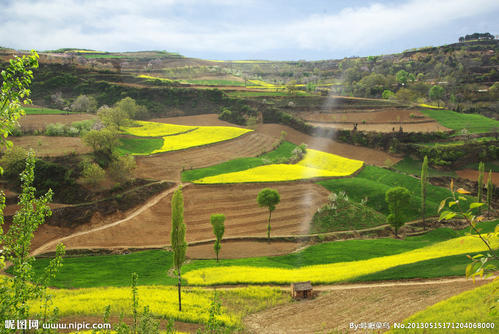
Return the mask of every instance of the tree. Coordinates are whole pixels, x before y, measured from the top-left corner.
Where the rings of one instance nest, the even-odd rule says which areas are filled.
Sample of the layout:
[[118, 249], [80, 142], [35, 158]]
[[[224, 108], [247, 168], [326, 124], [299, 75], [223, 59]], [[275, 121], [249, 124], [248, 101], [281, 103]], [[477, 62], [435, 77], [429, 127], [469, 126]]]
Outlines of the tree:
[[130, 121], [130, 117], [126, 110], [119, 108], [112, 108], [107, 106], [103, 106], [97, 111], [97, 115], [102, 123], [109, 128], [115, 128], [119, 131], [121, 126], [127, 125]]
[[80, 112], [84, 113], [86, 112], [91, 113], [95, 113], [97, 109], [97, 102], [94, 97], [89, 97], [85, 95], [81, 95], [76, 98], [76, 99], [72, 104], [70, 109], [74, 112]]
[[213, 232], [216, 238], [214, 246], [214, 248], [216, 255], [217, 263], [219, 259], [219, 252], [221, 248], [221, 241], [224, 234], [225, 228], [225, 227], [224, 223], [226, 218], [224, 214], [214, 214], [210, 216], [210, 221], [213, 228]]
[[405, 222], [405, 216], [404, 212], [408, 209], [410, 197], [410, 193], [407, 188], [401, 187], [393, 187], [387, 191], [385, 195], [385, 199], [389, 207], [390, 213], [387, 218], [388, 222], [394, 229], [395, 237], [398, 238], [398, 234], [399, 228], [403, 226]]
[[437, 105], [440, 106], [440, 101], [443, 96], [444, 92], [444, 88], [442, 86], [438, 85], [435, 85], [431, 87], [429, 91], [429, 96], [430, 100], [435, 101], [437, 101]]
[[[484, 172], [484, 163], [480, 161], [478, 171], [477, 190], [477, 203], [482, 203], [483, 186]], [[478, 210], [479, 210], [480, 213], [480, 207]]]
[[421, 196], [422, 202], [421, 200], [422, 206], [421, 212], [422, 216], [422, 222], [425, 229], [426, 227], [425, 223], [426, 205], [426, 195], [428, 179], [428, 160], [427, 156], [425, 156], [423, 161], [421, 173]]
[[276, 205], [280, 203], [280, 197], [279, 193], [275, 190], [270, 188], [264, 188], [258, 193], [257, 197], [257, 201], [260, 207], [267, 207], [269, 211], [269, 216], [268, 220], [267, 233], [268, 242], [270, 242], [271, 220], [271, 215], [274, 210]]
[[396, 80], [399, 84], [404, 86], [407, 84], [408, 78], [409, 73], [407, 71], [403, 70], [399, 70], [396, 74]]
[[[4, 268], [6, 262], [12, 264], [12, 276], [3, 276], [0, 280], [0, 319], [27, 319], [30, 315], [28, 300], [44, 298], [47, 303], [46, 291], [49, 281], [55, 274], [61, 265], [62, 257], [64, 253], [64, 246], [60, 243], [56, 249], [56, 256], [49, 264], [41, 275], [36, 275], [32, 265], [34, 257], [30, 256], [30, 248], [34, 233], [39, 226], [45, 222], [45, 218], [51, 215], [51, 211], [48, 205], [52, 198], [52, 191], [50, 190], [40, 198], [35, 197], [36, 190], [33, 186], [34, 178], [35, 158], [33, 152], [29, 152], [26, 161], [26, 169], [21, 173], [22, 189], [18, 204], [19, 208], [14, 217], [8, 232], [4, 233], [1, 227], [3, 223], [3, 216], [0, 221], [0, 248], [2, 252], [0, 258], [0, 271]], [[5, 199], [2, 194], [1, 209], [5, 207]], [[42, 314], [42, 321], [47, 320], [47, 314]], [[4, 332], [3, 325], [0, 329], [0, 333]]]
[[297, 84], [296, 80], [291, 80], [286, 84], [286, 88], [289, 94], [294, 95], [296, 92], [297, 88]]
[[10, 141], [5, 140], [17, 124], [18, 120], [24, 113], [20, 105], [32, 102], [29, 100], [30, 92], [29, 86], [33, 77], [32, 69], [38, 68], [38, 54], [33, 50], [29, 56], [17, 57], [11, 59], [7, 68], [1, 71], [2, 83], [0, 93], [0, 146], [11, 146]]
[[171, 223], [171, 246], [174, 254], [173, 259], [173, 266], [178, 278], [178, 291], [179, 311], [181, 311], [181, 268], [185, 260], [185, 256], [187, 247], [187, 243], [185, 237], [186, 227], [183, 214], [184, 208], [182, 190], [180, 186], [173, 194], [171, 202], [171, 210], [172, 214]]
[[135, 100], [129, 97], [126, 97], [118, 102], [114, 105], [114, 109], [118, 109], [119, 110], [124, 114], [128, 115], [128, 118], [133, 119], [143, 119], [148, 116], [147, 115], [147, 110], [146, 106], [138, 105]]
[[83, 141], [93, 149], [94, 154], [100, 165], [106, 167], [113, 160], [113, 156], [115, 149], [119, 143], [118, 133], [115, 129], [111, 128], [106, 128], [99, 130], [92, 130], [87, 133], [83, 137]]
[[492, 172], [490, 169], [487, 182], [487, 216], [490, 217], [491, 208], [493, 192], [494, 186], [492, 182]]

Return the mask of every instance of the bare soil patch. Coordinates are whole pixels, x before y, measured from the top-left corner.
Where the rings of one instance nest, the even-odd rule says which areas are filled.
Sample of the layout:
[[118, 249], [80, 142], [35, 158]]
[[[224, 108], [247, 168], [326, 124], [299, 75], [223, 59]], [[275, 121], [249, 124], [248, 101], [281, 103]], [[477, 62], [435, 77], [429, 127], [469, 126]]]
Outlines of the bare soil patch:
[[285, 125], [275, 124], [259, 124], [255, 130], [259, 133], [266, 134], [278, 138], [283, 130], [287, 133], [286, 140], [298, 145], [302, 143], [306, 144], [311, 148], [353, 159], [361, 160], [369, 164], [380, 166], [384, 166], [388, 163], [386, 162], [395, 163], [402, 159], [384, 152], [364, 147], [341, 143], [340, 143], [329, 138], [319, 137], [315, 137], [305, 134]]
[[[253, 257], [268, 256], [285, 255], [297, 250], [302, 246], [300, 243], [290, 242], [273, 241], [270, 243], [263, 241], [222, 241], [222, 246], [219, 255], [219, 259], [231, 259]], [[213, 243], [205, 244], [189, 246], [187, 250], [187, 257], [193, 259], [216, 259], [213, 247]]]
[[[463, 170], [456, 170], [456, 173], [459, 177], [467, 179], [475, 182], [478, 180], [478, 176], [479, 174], [477, 170], [469, 169], [465, 169]], [[495, 172], [492, 172], [492, 181], [495, 186], [499, 186], [499, 173]], [[485, 172], [484, 179], [484, 183], [488, 182], [487, 181], [488, 176], [488, 172]]]
[[173, 117], [159, 118], [152, 119], [149, 121], [170, 124], [184, 125], [199, 126], [226, 126], [237, 127], [237, 125], [218, 119], [218, 115], [214, 114], [202, 114], [204, 115], [181, 116], [177, 117]]
[[431, 121], [435, 122], [434, 120], [417, 111], [402, 109], [392, 109], [384, 109], [379, 111], [343, 112], [326, 113], [316, 112], [302, 112], [297, 114], [305, 120], [315, 122], [327, 122], [331, 123], [342, 122], [356, 122], [360, 123], [364, 121], [367, 123], [414, 123], [424, 121]]
[[356, 289], [340, 289], [321, 294], [317, 299], [295, 302], [275, 307], [246, 317], [245, 324], [248, 331], [252, 333], [325, 333], [335, 330], [340, 331], [355, 331], [349, 328], [351, 322], [358, 324], [364, 322], [388, 322], [392, 327], [394, 322], [400, 322], [409, 316], [434, 304], [465, 291], [473, 289], [488, 282], [483, 280], [477, 280], [476, 285], [471, 281], [453, 281], [443, 284], [434, 283], [414, 285], [388, 286], [368, 286]]
[[82, 154], [90, 153], [92, 149], [83, 143], [80, 137], [61, 137], [39, 136], [22, 136], [20, 137], [13, 137], [9, 138], [15, 146], [20, 146], [26, 149], [33, 149], [35, 152], [37, 157], [49, 157], [62, 156], [73, 153]]
[[27, 131], [40, 130], [44, 130], [47, 124], [53, 123], [70, 124], [73, 122], [85, 120], [92, 119], [96, 118], [96, 115], [83, 113], [79, 114], [72, 114], [66, 115], [26, 115], [21, 118], [19, 122], [23, 130]]
[[[409, 123], [395, 124], [385, 123], [367, 124], [358, 123], [357, 130], [361, 131], [382, 132], [393, 132], [399, 131], [401, 126], [404, 132], [433, 132], [448, 131], [449, 129], [443, 126], [436, 122], [428, 122], [426, 123]], [[354, 123], [330, 123], [308, 122], [310, 124], [315, 126], [324, 127], [328, 127], [341, 129], [352, 130], [354, 126]]]
[[[246, 184], [213, 186], [191, 185], [184, 187], [184, 216], [187, 227], [186, 236], [189, 242], [213, 239], [212, 227], [210, 223], [210, 215], [214, 213], [222, 213], [226, 215], [225, 237], [253, 236], [266, 237], [268, 210], [257, 205], [256, 198], [258, 192], [263, 188], [269, 186], [278, 190], [281, 196], [281, 201], [272, 215], [272, 235], [297, 235], [304, 234], [308, 231], [311, 218], [316, 209], [327, 201], [328, 191], [320, 186], [313, 183], [278, 183], [273, 184]], [[171, 192], [136, 215], [120, 224], [79, 235], [64, 240], [67, 249], [96, 248], [104, 248], [161, 247], [169, 244], [171, 209]], [[282, 254], [284, 250], [280, 247], [267, 247], [268, 254]], [[52, 245], [43, 252], [52, 250], [56, 245]], [[205, 252], [201, 246], [199, 252]], [[246, 256], [254, 255], [248, 252]], [[211, 256], [211, 252], [206, 256]]]

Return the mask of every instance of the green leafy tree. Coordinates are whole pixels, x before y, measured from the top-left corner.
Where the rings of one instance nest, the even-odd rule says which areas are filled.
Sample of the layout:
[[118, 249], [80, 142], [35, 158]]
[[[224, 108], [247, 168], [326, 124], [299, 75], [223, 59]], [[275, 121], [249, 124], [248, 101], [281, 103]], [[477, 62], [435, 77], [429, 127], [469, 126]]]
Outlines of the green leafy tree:
[[492, 170], [490, 170], [489, 173], [487, 183], [487, 216], [490, 217], [491, 207], [492, 203], [492, 199], [494, 188], [494, 186], [492, 182]]
[[223, 237], [225, 229], [225, 225], [224, 223], [226, 218], [224, 214], [214, 214], [210, 216], [210, 221], [213, 228], [213, 232], [216, 238], [214, 245], [214, 249], [216, 254], [217, 263], [219, 259], [219, 252], [221, 248], [221, 241]]
[[385, 99], [389, 99], [394, 97], [395, 95], [396, 94], [389, 90], [387, 90], [385, 89], [382, 94], [382, 98]]
[[[35, 299], [47, 297], [46, 290], [49, 282], [55, 275], [61, 265], [65, 247], [60, 243], [56, 249], [56, 256], [49, 264], [41, 275], [36, 275], [32, 267], [35, 258], [30, 255], [30, 248], [34, 233], [39, 226], [45, 222], [45, 218], [51, 215], [51, 211], [48, 205], [52, 198], [52, 191], [50, 190], [43, 196], [39, 198], [34, 197], [36, 190], [33, 186], [34, 178], [35, 158], [33, 153], [29, 152], [26, 162], [26, 169], [21, 173], [22, 189], [18, 203], [19, 209], [14, 216], [13, 221], [8, 231], [4, 234], [0, 224], [0, 247], [2, 251], [0, 259], [0, 271], [4, 267], [6, 262], [11, 264], [12, 276], [1, 276], [0, 281], [0, 316], [1, 320], [14, 319], [26, 319], [30, 316], [29, 301]], [[1, 203], [2, 211], [5, 206], [5, 199], [2, 194]], [[46, 320], [46, 314], [42, 314], [42, 320]], [[4, 332], [3, 325], [0, 329], [0, 333]], [[0, 222], [3, 224], [3, 216]]]
[[279, 193], [275, 190], [270, 188], [264, 188], [258, 193], [257, 197], [257, 201], [260, 207], [267, 207], [269, 211], [269, 216], [268, 220], [267, 233], [268, 242], [270, 242], [271, 222], [271, 215], [274, 210], [276, 206], [280, 201], [280, 197]]
[[97, 109], [97, 102], [94, 97], [89, 97], [85, 95], [79, 95], [71, 105], [71, 109], [73, 112], [90, 113], [95, 113]]
[[125, 109], [117, 108], [112, 108], [108, 106], [103, 106], [97, 111], [97, 115], [102, 123], [109, 128], [116, 128], [119, 132], [121, 127], [130, 124], [130, 117], [128, 113]]
[[431, 87], [429, 91], [429, 96], [430, 100], [435, 101], [437, 101], [437, 105], [440, 106], [440, 101], [442, 98], [444, 94], [444, 89], [443, 87], [438, 85], [435, 85]]
[[127, 97], [117, 102], [114, 106], [114, 108], [119, 110], [127, 114], [130, 119], [143, 119], [147, 117], [148, 112], [146, 107], [138, 104], [136, 102], [133, 98]]
[[427, 193], [428, 175], [428, 160], [427, 156], [425, 156], [423, 161], [421, 173], [421, 201], [422, 207], [421, 211], [422, 217], [422, 222], [425, 229], [426, 227], [425, 223], [426, 207], [426, 197]]
[[184, 218], [183, 211], [184, 213], [183, 195], [181, 187], [173, 194], [171, 202], [171, 210], [172, 214], [171, 223], [171, 246], [174, 254], [173, 259], [173, 266], [178, 278], [178, 293], [179, 311], [181, 311], [181, 268], [185, 260], [186, 251], [187, 247], [187, 243], [185, 238], [186, 226], [184, 222]]
[[[484, 169], [484, 163], [480, 161], [478, 171], [477, 190], [477, 202], [480, 203], [482, 202], [483, 189]], [[478, 208], [478, 209], [480, 213], [480, 208]]]
[[100, 130], [92, 130], [86, 133], [83, 137], [83, 141], [93, 149], [96, 158], [98, 162], [102, 166], [107, 167], [114, 158], [114, 154], [115, 150], [119, 143], [119, 134], [115, 129], [111, 128], [105, 128]]
[[408, 76], [409, 74], [407, 71], [403, 70], [399, 70], [396, 74], [396, 78], [397, 82], [401, 85], [406, 85], [408, 80]]
[[19, 117], [25, 114], [21, 104], [27, 104], [31, 103], [29, 86], [33, 78], [33, 74], [32, 69], [38, 68], [38, 54], [33, 50], [29, 56], [15, 57], [9, 61], [7, 68], [1, 71], [2, 81], [0, 95], [0, 146], [11, 146], [10, 142], [6, 140], [7, 137], [18, 123]]
[[388, 205], [390, 213], [387, 218], [388, 223], [394, 228], [395, 237], [398, 238], [398, 232], [400, 228], [404, 225], [405, 221], [405, 216], [404, 212], [407, 211], [409, 205], [410, 195], [409, 190], [403, 187], [394, 187], [386, 191], [385, 198]]

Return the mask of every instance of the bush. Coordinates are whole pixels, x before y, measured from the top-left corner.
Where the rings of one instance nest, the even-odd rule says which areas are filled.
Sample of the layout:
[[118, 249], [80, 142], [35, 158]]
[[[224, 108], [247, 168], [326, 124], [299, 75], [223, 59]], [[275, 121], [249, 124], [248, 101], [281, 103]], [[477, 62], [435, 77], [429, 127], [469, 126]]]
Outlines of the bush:
[[6, 151], [0, 160], [0, 165], [4, 170], [5, 176], [10, 177], [16, 177], [24, 170], [25, 164], [25, 160], [27, 156], [27, 151], [23, 148], [19, 146], [14, 146]]
[[108, 168], [108, 173], [112, 179], [118, 182], [125, 182], [133, 178], [133, 172], [136, 167], [135, 158], [131, 155], [124, 155], [126, 156], [121, 156], [117, 158], [111, 162]]
[[82, 179], [83, 183], [94, 186], [98, 184], [104, 180], [105, 176], [105, 171], [97, 164], [93, 162], [85, 162], [81, 165], [83, 165], [82, 174]]
[[48, 136], [64, 136], [65, 134], [65, 132], [64, 125], [60, 123], [57, 123], [53, 124], [49, 124], [46, 126], [45, 133]]

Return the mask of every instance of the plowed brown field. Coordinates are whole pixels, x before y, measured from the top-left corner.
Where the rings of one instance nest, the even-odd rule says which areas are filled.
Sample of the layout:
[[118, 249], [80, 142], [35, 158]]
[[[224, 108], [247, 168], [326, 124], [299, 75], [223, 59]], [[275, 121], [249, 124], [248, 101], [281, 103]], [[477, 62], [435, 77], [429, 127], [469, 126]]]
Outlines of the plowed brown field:
[[8, 139], [13, 142], [14, 146], [20, 146], [27, 149], [33, 149], [35, 152], [37, 157], [49, 157], [62, 156], [70, 154], [73, 152], [80, 154], [91, 153], [91, 148], [83, 143], [80, 137], [60, 137], [38, 136], [23, 136], [21, 137], [12, 137]]
[[[268, 210], [257, 205], [256, 198], [257, 194], [263, 187], [270, 186], [280, 192], [281, 201], [272, 214], [272, 235], [290, 235], [303, 234], [307, 232], [311, 218], [316, 209], [327, 201], [328, 194], [327, 190], [313, 183], [280, 183], [278, 184], [250, 184], [213, 186], [191, 185], [186, 186], [183, 191], [184, 199], [184, 216], [187, 227], [186, 236], [188, 241], [199, 241], [213, 238], [212, 227], [210, 223], [210, 215], [216, 213], [223, 213], [227, 217], [224, 237], [251, 236], [266, 237]], [[165, 246], [169, 243], [171, 209], [170, 205], [171, 193], [138, 215], [117, 225], [81, 235], [69, 238], [63, 241], [68, 249], [84, 248], [129, 247]], [[207, 257], [212, 255], [211, 250]]]
[[364, 112], [341, 112], [335, 113], [303, 112], [297, 114], [311, 124], [317, 126], [351, 130], [356, 122], [358, 131], [368, 131], [387, 132], [398, 131], [401, 126], [405, 132], [422, 132], [445, 131], [451, 130], [441, 125], [433, 119], [429, 118], [417, 111], [401, 109], [387, 109], [387, 110]]

